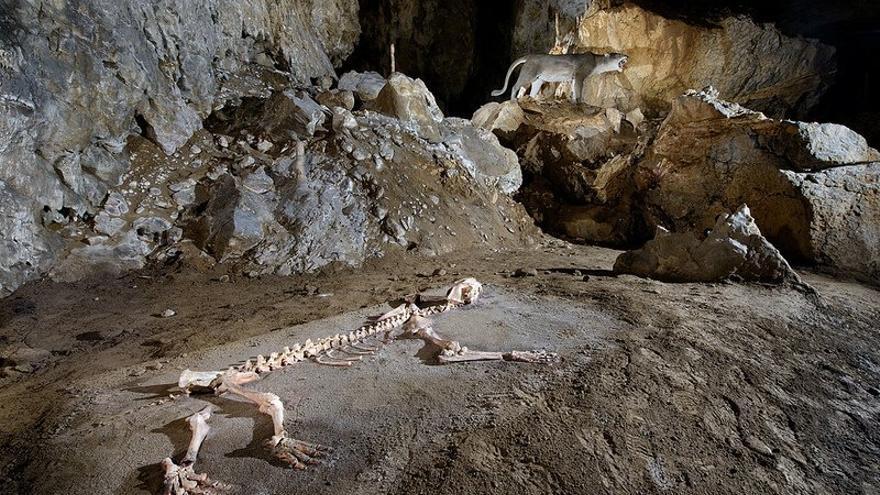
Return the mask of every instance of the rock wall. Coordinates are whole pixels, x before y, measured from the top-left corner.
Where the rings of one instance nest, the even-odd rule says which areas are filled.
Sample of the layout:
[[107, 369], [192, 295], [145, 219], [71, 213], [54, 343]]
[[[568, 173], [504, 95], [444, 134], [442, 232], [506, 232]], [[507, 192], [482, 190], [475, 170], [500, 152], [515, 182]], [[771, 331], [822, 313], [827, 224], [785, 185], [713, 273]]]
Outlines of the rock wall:
[[617, 7], [603, 7], [596, 1], [580, 20], [573, 37], [569, 36], [557, 50], [573, 53], [587, 51], [600, 53], [623, 52], [631, 57], [624, 73], [593, 78], [583, 89], [587, 103], [604, 107], [616, 107], [625, 111], [640, 108], [647, 114], [669, 111], [672, 100], [688, 89], [714, 86], [724, 98], [777, 117], [799, 117], [816, 104], [832, 80], [835, 72], [834, 49], [816, 41], [786, 36], [770, 24], [757, 24], [746, 17], [726, 17], [716, 23], [691, 24], [678, 20], [671, 20], [630, 4]]
[[[141, 267], [150, 260], [225, 261], [250, 274], [309, 270], [336, 261], [352, 264], [395, 247], [430, 253], [449, 251], [466, 243], [489, 243], [521, 231], [522, 214], [504, 194], [519, 187], [518, 161], [489, 134], [481, 136], [468, 122], [444, 121], [441, 113], [430, 143], [419, 137], [408, 115], [351, 114], [356, 96], [344, 90], [323, 91], [335, 76], [333, 68], [349, 55], [360, 32], [356, 0], [201, 0], [185, 3], [90, 0], [78, 2], [4, 2], [0, 14], [0, 222], [0, 296], [45, 273], [66, 281], [102, 270], [117, 271]], [[223, 114], [241, 108], [262, 109], [230, 134], [218, 122]], [[472, 204], [472, 220], [451, 218], [439, 212], [451, 200]], [[416, 194], [391, 194], [398, 187], [426, 189]], [[430, 175], [415, 177], [419, 162], [432, 169]], [[480, 232], [458, 233], [482, 222]], [[432, 97], [425, 90], [406, 99]]]
[[0, 136], [0, 274], [0, 295], [45, 271], [60, 256], [61, 230], [72, 222], [93, 218], [129, 168], [127, 138], [141, 133], [157, 143], [165, 154], [172, 154], [187, 141], [213, 109], [248, 92], [252, 84], [240, 84], [242, 69], [251, 63], [287, 70], [296, 81], [308, 82], [310, 78], [333, 73], [333, 64], [348, 56], [359, 33], [356, 0], [246, 0], [142, 1], [120, 2], [110, 0], [6, 2], [0, 8]]
[[664, 119], [641, 120], [640, 114], [560, 102], [540, 102], [527, 97], [515, 102], [491, 103], [474, 113], [474, 123], [494, 132], [506, 144], [517, 150], [526, 180], [518, 196], [538, 223], [554, 233], [580, 241], [621, 247], [639, 245], [649, 238], [657, 225], [675, 232], [701, 232], [714, 226], [718, 216], [747, 203], [763, 235], [791, 261], [818, 265], [876, 282], [880, 279], [880, 152], [870, 147], [862, 136], [844, 126], [771, 119], [762, 113], [722, 99], [712, 89], [688, 92], [674, 100], [670, 114]]

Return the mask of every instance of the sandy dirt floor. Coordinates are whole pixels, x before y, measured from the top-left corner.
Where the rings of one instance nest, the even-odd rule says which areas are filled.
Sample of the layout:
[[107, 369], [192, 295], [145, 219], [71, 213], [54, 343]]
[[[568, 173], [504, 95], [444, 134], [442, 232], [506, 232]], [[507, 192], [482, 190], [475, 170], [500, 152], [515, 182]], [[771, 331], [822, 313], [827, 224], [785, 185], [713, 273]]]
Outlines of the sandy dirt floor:
[[[880, 493], [880, 292], [875, 288], [810, 273], [802, 274], [820, 293], [819, 298], [794, 289], [735, 284], [668, 284], [609, 273], [616, 251], [547, 241], [538, 249], [511, 252], [469, 253], [426, 260], [403, 254], [372, 262], [359, 270], [332, 268], [310, 276], [246, 278], [184, 266], [169, 266], [110, 279], [104, 277], [73, 284], [33, 283], [0, 302], [0, 347], [34, 356], [28, 365], [6, 361], [0, 384], [0, 478], [5, 494], [157, 494], [161, 485], [160, 459], [185, 451], [189, 433], [182, 419], [209, 403], [217, 407], [196, 470], [236, 486], [240, 494], [311, 493], [317, 494], [636, 493]], [[487, 283], [487, 295], [475, 306], [437, 316], [435, 330], [480, 350], [545, 349], [561, 354], [559, 364], [477, 363], [434, 367], [421, 360], [421, 341], [396, 341], [348, 369], [300, 363], [266, 377], [251, 388], [277, 393], [287, 405], [287, 428], [294, 436], [336, 448], [326, 464], [298, 472], [274, 462], [260, 444], [271, 431], [269, 419], [245, 403], [224, 397], [178, 395], [174, 385], [181, 369], [218, 369], [297, 341], [355, 329], [365, 317], [385, 310], [384, 302], [417, 291], [442, 288], [465, 275]], [[516, 268], [535, 268], [538, 276], [509, 277]], [[161, 318], [167, 308], [177, 314]]]

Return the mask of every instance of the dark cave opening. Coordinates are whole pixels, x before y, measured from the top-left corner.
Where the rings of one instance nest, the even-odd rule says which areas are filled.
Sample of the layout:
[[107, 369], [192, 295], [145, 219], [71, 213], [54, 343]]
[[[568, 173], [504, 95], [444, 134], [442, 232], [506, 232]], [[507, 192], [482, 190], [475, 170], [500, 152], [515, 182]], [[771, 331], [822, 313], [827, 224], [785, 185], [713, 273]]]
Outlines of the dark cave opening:
[[396, 71], [424, 80], [446, 115], [470, 118], [474, 110], [490, 99], [489, 93], [501, 85], [503, 76], [511, 60], [511, 46], [518, 1], [500, 0], [433, 0], [417, 2], [402, 0], [360, 0], [362, 33], [356, 49], [340, 70], [376, 71], [386, 76], [390, 69], [390, 44], [395, 44]]
[[[390, 43], [395, 45], [397, 70], [424, 80], [447, 115], [469, 117], [481, 105], [491, 100], [490, 91], [501, 86], [509, 63], [521, 53], [514, 53], [517, 18], [536, 8], [523, 0], [432, 0], [416, 2], [411, 0], [360, 0], [362, 31], [358, 46], [340, 70], [373, 70], [387, 75], [390, 65]], [[755, 0], [634, 0], [633, 3], [667, 17], [705, 26], [729, 15], [747, 15], [762, 23], [774, 23], [784, 34], [817, 39], [836, 48], [838, 68], [835, 81], [811, 112], [802, 118], [809, 120], [844, 124], [863, 134], [873, 146], [880, 146], [880, 128], [874, 124], [880, 113], [880, 58], [870, 55], [880, 50], [880, 3], [867, 0], [785, 0], [774, 2]], [[548, 2], [538, 8], [549, 20], [564, 8], [560, 2]], [[535, 49], [549, 50], [553, 32], [533, 43]], [[611, 4], [623, 4], [622, 0], [612, 0]]]

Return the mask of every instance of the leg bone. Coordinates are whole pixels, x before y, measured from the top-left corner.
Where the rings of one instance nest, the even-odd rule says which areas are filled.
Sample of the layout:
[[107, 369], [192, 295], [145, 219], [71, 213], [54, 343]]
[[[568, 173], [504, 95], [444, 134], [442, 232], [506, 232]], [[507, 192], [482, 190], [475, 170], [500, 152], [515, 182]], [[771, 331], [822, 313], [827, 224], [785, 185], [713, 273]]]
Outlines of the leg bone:
[[272, 418], [274, 434], [266, 443], [275, 457], [298, 469], [305, 469], [308, 464], [315, 464], [320, 462], [319, 458], [326, 456], [330, 449], [320, 445], [302, 441], [288, 437], [284, 427], [284, 413], [283, 404], [277, 395], [270, 393], [264, 393], [247, 390], [235, 384], [227, 384], [226, 390], [231, 393], [242, 397], [258, 406], [260, 412], [268, 415]]
[[206, 422], [211, 415], [211, 406], [208, 406], [186, 419], [193, 434], [186, 453], [183, 459], [179, 465], [175, 464], [171, 458], [166, 458], [161, 462], [164, 470], [163, 495], [221, 495], [230, 491], [231, 487], [222, 483], [211, 480], [205, 473], [200, 474], [194, 473], [194, 466], [200, 448], [210, 429]]
[[207, 423], [207, 419], [211, 417], [212, 411], [211, 406], [207, 406], [187, 419], [192, 435], [186, 454], [181, 463], [185, 466], [194, 464], [197, 458], [200, 448], [210, 429]]

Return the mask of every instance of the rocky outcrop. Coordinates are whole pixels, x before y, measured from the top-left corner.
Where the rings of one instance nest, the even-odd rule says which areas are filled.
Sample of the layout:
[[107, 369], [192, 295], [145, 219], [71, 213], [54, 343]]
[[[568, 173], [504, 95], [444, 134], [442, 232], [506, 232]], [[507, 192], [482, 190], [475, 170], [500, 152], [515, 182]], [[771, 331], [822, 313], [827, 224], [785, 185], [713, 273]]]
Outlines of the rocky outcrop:
[[831, 81], [835, 70], [834, 49], [815, 41], [785, 36], [772, 25], [760, 25], [745, 17], [726, 17], [716, 23], [694, 24], [668, 19], [631, 4], [615, 7], [602, 7], [609, 2], [594, 2], [581, 19], [575, 31], [562, 39], [556, 50], [575, 53], [583, 51], [627, 53], [630, 57], [627, 69], [622, 73], [592, 78], [584, 87], [584, 102], [603, 107], [615, 107], [625, 111], [640, 108], [649, 113], [667, 111], [673, 100], [687, 89], [714, 85], [724, 98], [775, 116], [801, 116], [816, 103]]
[[642, 120], [638, 113], [571, 104], [564, 101], [536, 101], [530, 98], [484, 105], [473, 117], [474, 124], [493, 131], [503, 143], [516, 150], [525, 175], [524, 184], [518, 196], [538, 223], [550, 231], [578, 241], [621, 247], [640, 245], [652, 236], [649, 228], [659, 225], [676, 232], [702, 231], [714, 227], [717, 217], [747, 203], [764, 236], [793, 261], [825, 267], [875, 281], [880, 280], [880, 220], [880, 191], [878, 187], [880, 156], [858, 133], [839, 125], [776, 120], [742, 106], [721, 99], [712, 88], [702, 91], [690, 91], [676, 99], [667, 118]]
[[811, 174], [804, 174], [788, 171], [782, 171], [799, 197], [809, 205], [809, 231], [803, 238], [808, 241], [810, 260], [822, 266], [845, 271], [860, 278], [875, 282], [880, 281], [880, 163], [834, 168]]
[[639, 249], [623, 253], [615, 260], [614, 272], [675, 282], [710, 282], [733, 278], [744, 280], [774, 283], [799, 282], [799, 278], [776, 248], [763, 237], [747, 206], [742, 204], [733, 214], [724, 214], [719, 217], [713, 229], [703, 238], [692, 232], [671, 233], [658, 226], [656, 237]]
[[833, 124], [816, 124], [773, 120], [759, 113], [719, 99], [714, 91], [691, 92], [677, 99], [635, 174], [638, 188], [643, 191], [647, 223], [667, 225], [675, 230], [705, 229], [712, 226], [717, 215], [744, 203], [748, 203], [764, 235], [792, 260], [820, 264], [880, 280], [876, 259], [880, 256], [880, 224], [874, 220], [880, 215], [880, 190], [877, 180], [880, 169], [877, 151], [867, 146], [862, 138], [850, 130]]
[[[349, 55], [359, 32], [356, 0], [242, 0], [208, 0], [196, 3], [154, 2], [142, 3], [90, 0], [79, 2], [17, 2], [0, 12], [0, 128], [0, 189], [4, 200], [0, 206], [0, 294], [6, 294], [24, 281], [43, 273], [68, 253], [65, 240], [77, 236], [77, 225], [97, 218], [101, 229], [117, 229], [118, 222], [99, 215], [110, 191], [131, 181], [128, 138], [139, 133], [158, 144], [163, 155], [175, 154], [202, 125], [202, 120], [225, 101], [247, 96], [265, 86], [263, 79], [287, 80], [272, 70], [281, 69], [298, 82], [333, 73], [333, 65]], [[71, 253], [85, 250], [111, 258], [140, 251], [136, 247], [127, 248], [122, 253], [91, 245], [72, 248]]]
[[[388, 97], [387, 115], [372, 110], [322, 106], [318, 100], [345, 104], [346, 98], [327, 98], [348, 91], [304, 86], [278, 88], [272, 83], [264, 83], [256, 94], [214, 111], [201, 129], [172, 155], [167, 155], [157, 143], [141, 135], [130, 136], [126, 148], [129, 160], [117, 186], [110, 186], [94, 214], [72, 219], [44, 211], [44, 222], [61, 226], [51, 238], [56, 244], [39, 244], [45, 236], [42, 225], [31, 233], [15, 215], [1, 218], [15, 226], [19, 234], [10, 240], [44, 249], [55, 256], [47, 262], [50, 275], [56, 280], [74, 280], [96, 272], [118, 272], [142, 267], [149, 262], [187, 262], [194, 266], [220, 262], [246, 275], [287, 274], [314, 270], [332, 263], [356, 265], [371, 257], [406, 250], [430, 256], [465, 248], [494, 249], [509, 243], [528, 243], [537, 233], [525, 211], [507, 195], [516, 191], [522, 180], [516, 153], [501, 146], [494, 135], [462, 119], [443, 119], [424, 85], [398, 73], [386, 86], [395, 92]], [[16, 257], [21, 251], [4, 246], [0, 254], [10, 261], [6, 279], [18, 284], [43, 273]], [[421, 117], [429, 118], [434, 134], [426, 135]], [[0, 188], [0, 198], [19, 200]]]
[[537, 101], [529, 98], [488, 104], [476, 111], [472, 119], [476, 126], [493, 131], [504, 144], [517, 151], [527, 184], [518, 197], [540, 225], [551, 232], [582, 241], [614, 246], [629, 245], [642, 229], [639, 217], [633, 214], [631, 177], [633, 154], [638, 146], [639, 135], [636, 130], [641, 121], [612, 108], [607, 109], [582, 105], [572, 105], [564, 101]]
[[[492, 133], [483, 133], [461, 119], [432, 120], [440, 139], [431, 143], [410, 113], [400, 112], [401, 119], [369, 110], [324, 109], [339, 122], [310, 139], [291, 131], [297, 123], [275, 117], [277, 109], [288, 106], [279, 100], [303, 101], [295, 92], [286, 91], [264, 100], [248, 100], [247, 105], [218, 112], [208, 123], [213, 135], [210, 141], [196, 143], [202, 153], [213, 157], [192, 175], [196, 195], [181, 212], [183, 235], [217, 260], [236, 266], [249, 275], [268, 273], [285, 274], [313, 270], [332, 262], [354, 265], [393, 250], [405, 249], [432, 256], [468, 246], [497, 246], [509, 242], [522, 242], [536, 234], [523, 210], [503, 193], [515, 191], [519, 184], [519, 167], [515, 153], [500, 146]], [[395, 108], [416, 109], [432, 96], [427, 90], [394, 94]], [[411, 87], [413, 80], [397, 74], [395, 85]]]

